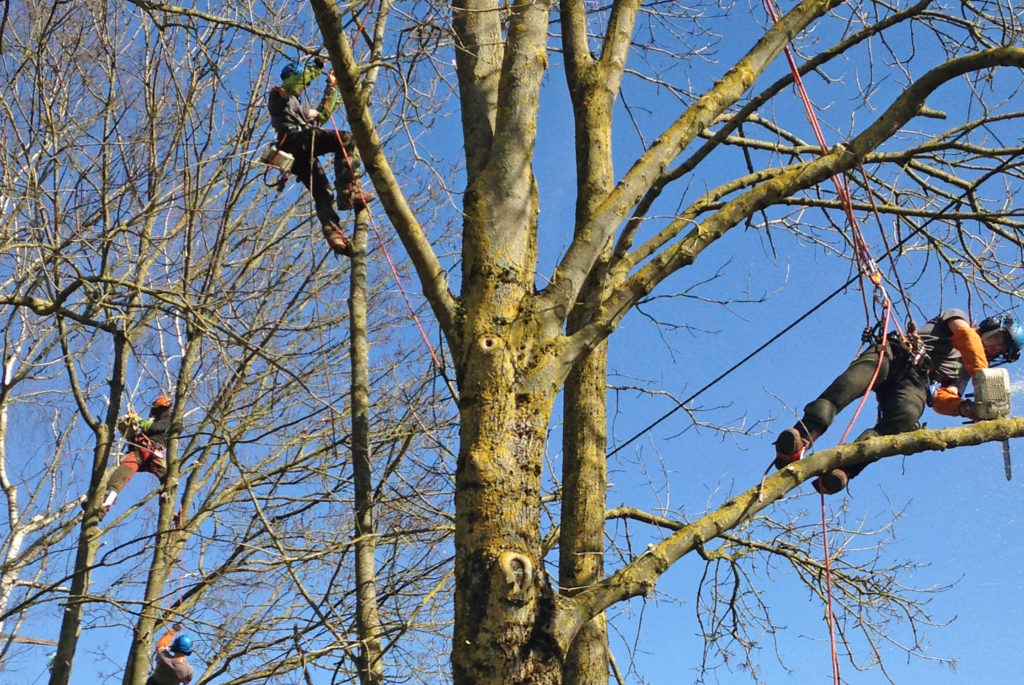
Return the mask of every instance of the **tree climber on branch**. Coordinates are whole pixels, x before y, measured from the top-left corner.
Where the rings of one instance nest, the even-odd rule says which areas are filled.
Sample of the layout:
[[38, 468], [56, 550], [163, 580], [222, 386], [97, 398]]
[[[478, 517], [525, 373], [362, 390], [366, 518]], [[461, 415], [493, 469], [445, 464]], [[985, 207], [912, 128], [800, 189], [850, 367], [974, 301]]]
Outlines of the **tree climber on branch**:
[[[801, 458], [806, 450], [831, 424], [838, 412], [873, 388], [877, 398], [878, 420], [874, 427], [861, 434], [857, 440], [915, 430], [927, 403], [939, 414], [978, 420], [977, 404], [964, 397], [964, 391], [978, 369], [988, 368], [991, 361], [1012, 362], [1019, 358], [1024, 342], [1024, 326], [1008, 317], [990, 317], [974, 328], [966, 313], [959, 309], [949, 309], [924, 323], [919, 332], [924, 354], [915, 354], [898, 336], [890, 334], [884, 349], [878, 341], [856, 358], [844, 372], [816, 399], [805, 407], [802, 419], [779, 435], [774, 444], [776, 449], [775, 468], [780, 469]], [[850, 479], [859, 474], [870, 462], [863, 462], [832, 470], [812, 482], [814, 489], [824, 494], [834, 494], [843, 490]], [[932, 382], [940, 386], [933, 392], [928, 391]], [[878, 376], [871, 385], [877, 368]]]
[[341, 226], [340, 219], [334, 208], [333, 190], [317, 157], [326, 154], [333, 154], [338, 208], [342, 210], [361, 209], [376, 196], [372, 193], [361, 192], [355, 182], [355, 162], [353, 156], [353, 144], [350, 132], [321, 128], [330, 118], [340, 99], [333, 70], [326, 72], [327, 85], [319, 109], [305, 109], [299, 98], [306, 87], [323, 73], [324, 60], [316, 56], [309, 64], [294, 63], [286, 65], [281, 73], [282, 83], [269, 89], [268, 104], [272, 125], [278, 136], [277, 147], [295, 157], [290, 171], [312, 194], [317, 215], [323, 226], [323, 234], [330, 248], [337, 254], [351, 255], [352, 247]]
[[170, 428], [172, 404], [170, 398], [162, 395], [154, 400], [151, 406], [149, 418], [143, 419], [132, 411], [118, 419], [117, 426], [124, 436], [129, 446], [129, 450], [111, 476], [102, 506], [101, 519], [109, 510], [123, 488], [138, 471], [153, 473], [163, 485], [166, 477], [166, 446], [167, 434]]

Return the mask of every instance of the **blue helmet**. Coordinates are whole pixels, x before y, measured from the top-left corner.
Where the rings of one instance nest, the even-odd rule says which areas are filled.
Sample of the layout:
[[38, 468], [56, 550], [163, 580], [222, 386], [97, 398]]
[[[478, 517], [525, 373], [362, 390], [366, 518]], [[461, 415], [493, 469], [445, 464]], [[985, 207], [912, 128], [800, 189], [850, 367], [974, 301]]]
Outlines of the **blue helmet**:
[[1003, 355], [1008, 362], [1014, 362], [1020, 357], [1022, 348], [1024, 348], [1024, 325], [1007, 317], [1003, 327], [1006, 332], [1007, 352]]
[[302, 74], [304, 70], [304, 65], [300, 63], [288, 63], [282, 70], [280, 74], [282, 81], [287, 79], [293, 75]]
[[984, 337], [1001, 333], [1005, 344], [1005, 352], [999, 355], [1006, 362], [1014, 362], [1018, 360], [1024, 347], [1024, 326], [1009, 316], [1000, 315], [989, 317], [980, 323], [977, 331]]
[[192, 653], [192, 638], [187, 635], [183, 634], [176, 637], [169, 648], [173, 651], [187, 656]]

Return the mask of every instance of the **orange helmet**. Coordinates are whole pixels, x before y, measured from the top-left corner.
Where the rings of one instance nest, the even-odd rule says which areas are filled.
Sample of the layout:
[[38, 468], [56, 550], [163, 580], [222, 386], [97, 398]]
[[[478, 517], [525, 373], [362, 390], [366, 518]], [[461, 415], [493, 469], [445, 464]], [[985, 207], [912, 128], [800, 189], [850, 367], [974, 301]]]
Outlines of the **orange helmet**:
[[172, 402], [170, 398], [166, 396], [162, 395], [156, 398], [151, 404], [151, 408], [168, 408], [172, 406]]

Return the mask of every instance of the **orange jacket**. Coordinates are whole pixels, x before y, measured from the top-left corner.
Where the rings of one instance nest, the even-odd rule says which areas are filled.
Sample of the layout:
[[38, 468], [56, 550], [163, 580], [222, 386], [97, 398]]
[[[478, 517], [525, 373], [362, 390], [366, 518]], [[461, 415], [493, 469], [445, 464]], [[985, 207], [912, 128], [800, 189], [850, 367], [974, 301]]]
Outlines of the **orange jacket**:
[[[963, 364], [972, 378], [975, 372], [979, 369], [989, 368], [981, 338], [975, 329], [968, 325], [954, 331], [952, 337], [952, 344], [960, 352]], [[934, 393], [932, 407], [937, 413], [950, 416], [959, 416], [959, 408], [962, 400], [958, 388], [952, 384], [938, 388]]]

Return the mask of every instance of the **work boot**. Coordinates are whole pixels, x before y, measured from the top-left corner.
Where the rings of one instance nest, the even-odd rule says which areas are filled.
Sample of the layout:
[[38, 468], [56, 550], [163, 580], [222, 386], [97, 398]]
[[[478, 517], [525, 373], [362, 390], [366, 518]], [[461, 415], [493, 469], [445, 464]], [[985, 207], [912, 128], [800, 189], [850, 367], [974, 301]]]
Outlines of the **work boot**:
[[775, 469], [781, 469], [801, 458], [808, 447], [812, 444], [814, 436], [806, 438], [796, 427], [784, 430], [778, 437], [774, 443], [776, 450], [776, 456], [774, 462]]
[[332, 221], [323, 225], [323, 234], [328, 244], [334, 253], [351, 257], [353, 253], [352, 242], [348, 239], [338, 223]]
[[849, 478], [845, 471], [841, 469], [834, 469], [820, 477], [813, 480], [812, 485], [818, 493], [831, 495], [840, 492], [847, 486]]
[[116, 490], [108, 490], [105, 495], [101, 506], [101, 510], [99, 514], [99, 520], [103, 519], [106, 513], [108, 513], [119, 494]]
[[368, 191], [362, 191], [353, 184], [349, 184], [346, 189], [339, 192], [337, 197], [339, 210], [354, 210], [364, 209], [372, 200], [376, 199], [376, 195], [372, 192]]

